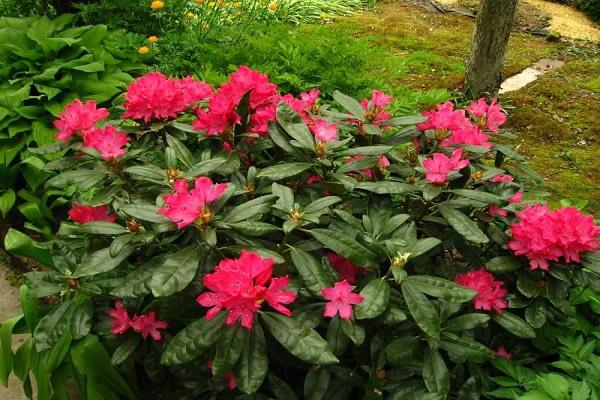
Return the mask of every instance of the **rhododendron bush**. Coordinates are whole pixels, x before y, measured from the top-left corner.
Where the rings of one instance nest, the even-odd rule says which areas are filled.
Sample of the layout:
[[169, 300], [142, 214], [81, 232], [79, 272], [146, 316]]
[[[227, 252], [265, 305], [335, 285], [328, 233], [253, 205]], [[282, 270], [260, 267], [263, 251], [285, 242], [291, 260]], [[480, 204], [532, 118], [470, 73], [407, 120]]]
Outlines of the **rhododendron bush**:
[[[36, 246], [52, 256], [47, 271], [28, 273], [28, 290], [37, 297], [56, 295], [61, 300], [40, 319], [25, 318], [33, 337], [28, 348], [49, 353], [66, 337], [75, 342], [84, 337], [98, 337], [131, 391], [109, 384], [116, 395], [150, 399], [163, 389], [182, 398], [250, 398], [415, 399], [476, 398], [485, 393], [491, 360], [499, 356], [531, 363], [547, 355], [555, 342], [551, 329], [583, 321], [587, 316], [575, 314], [575, 288], [598, 288], [600, 229], [591, 217], [572, 207], [553, 209], [534, 200], [536, 193], [525, 184], [538, 179], [509, 143], [514, 136], [501, 129], [507, 118], [500, 104], [480, 99], [461, 109], [448, 102], [417, 116], [392, 116], [386, 109], [393, 99], [380, 91], [359, 102], [336, 91], [331, 105], [315, 89], [298, 97], [281, 93], [267, 76], [242, 66], [220, 88], [189, 78], [172, 80], [155, 71], [133, 82], [124, 94], [121, 113], [111, 115], [91, 102], [69, 104], [56, 122], [58, 142], [70, 153], [46, 166], [59, 173], [46, 184], [50, 188], [69, 188], [76, 193], [72, 207], [54, 240]], [[78, 366], [60, 359], [72, 373]], [[102, 384], [102, 377], [93, 376], [91, 381]]]

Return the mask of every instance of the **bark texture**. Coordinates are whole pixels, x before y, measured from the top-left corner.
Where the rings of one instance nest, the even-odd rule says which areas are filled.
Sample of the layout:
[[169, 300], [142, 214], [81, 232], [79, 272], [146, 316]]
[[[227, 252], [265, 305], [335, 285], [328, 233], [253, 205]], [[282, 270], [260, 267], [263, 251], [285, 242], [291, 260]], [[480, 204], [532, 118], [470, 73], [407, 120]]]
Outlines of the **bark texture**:
[[510, 35], [516, 11], [518, 0], [482, 0], [479, 12], [477, 16], [476, 24], [466, 76], [465, 93], [475, 99], [483, 96], [493, 97], [497, 95], [502, 81], [502, 72]]

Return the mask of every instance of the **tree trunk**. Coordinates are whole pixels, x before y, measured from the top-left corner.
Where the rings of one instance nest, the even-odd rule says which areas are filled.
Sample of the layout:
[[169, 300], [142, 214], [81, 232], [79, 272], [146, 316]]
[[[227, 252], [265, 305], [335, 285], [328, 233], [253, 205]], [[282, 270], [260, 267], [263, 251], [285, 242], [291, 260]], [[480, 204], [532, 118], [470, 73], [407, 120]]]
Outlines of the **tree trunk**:
[[484, 96], [493, 97], [497, 95], [502, 81], [502, 72], [509, 39], [516, 11], [518, 0], [482, 0], [479, 12], [477, 16], [476, 25], [466, 77], [465, 88], [465, 93], [472, 98], [478, 98]]

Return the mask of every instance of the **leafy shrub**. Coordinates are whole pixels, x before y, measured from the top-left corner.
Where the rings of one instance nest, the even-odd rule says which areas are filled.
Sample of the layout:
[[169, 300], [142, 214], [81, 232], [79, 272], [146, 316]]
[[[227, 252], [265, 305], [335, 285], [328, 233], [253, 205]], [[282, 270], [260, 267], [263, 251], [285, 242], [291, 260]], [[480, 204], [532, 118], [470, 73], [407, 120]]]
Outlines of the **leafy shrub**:
[[600, 0], [575, 0], [578, 7], [596, 21], [600, 22]]
[[[499, 128], [506, 118], [499, 105], [481, 100], [460, 111], [447, 102], [421, 116], [393, 117], [384, 109], [393, 100], [378, 90], [361, 103], [337, 91], [334, 104], [325, 104], [315, 89], [298, 97], [280, 95], [266, 76], [241, 66], [217, 91], [190, 78], [175, 80], [153, 72], [131, 84], [124, 98], [125, 120], [99, 121], [104, 112], [89, 103], [72, 105], [60, 124], [61, 149], [73, 152], [48, 164], [47, 169], [60, 172], [45, 184], [51, 189], [75, 188], [74, 205], [54, 240], [37, 244], [14, 230], [7, 237], [7, 249], [40, 259], [50, 270], [30, 273], [23, 291], [33, 297], [59, 296], [60, 304], [32, 311], [35, 300], [25, 295], [25, 315], [3, 324], [3, 364], [27, 382], [29, 360], [33, 359], [35, 380], [44, 379], [42, 390], [61, 390], [65, 377], [73, 375], [87, 394], [103, 389], [103, 398], [152, 398], [160, 387], [181, 398], [241, 398], [238, 393], [260, 393], [257, 398], [366, 398], [413, 399], [478, 398], [493, 367], [487, 362], [513, 351], [537, 357], [536, 350], [555, 327], [574, 325], [578, 318], [568, 292], [597, 289], [600, 227], [574, 207], [553, 210], [522, 200], [535, 194], [524, 185], [536, 177], [506, 140], [515, 137]], [[13, 358], [7, 337], [15, 325], [34, 333]], [[78, 357], [96, 358], [100, 359], [96, 368], [79, 372]], [[97, 343], [101, 342], [112, 359], [112, 367]], [[96, 349], [89, 355], [79, 348], [83, 343]], [[128, 380], [112, 378], [117, 367]]]
[[63, 15], [53, 20], [46, 17], [12, 18], [0, 18], [0, 139], [0, 212], [4, 218], [16, 204], [21, 214], [30, 222], [27, 227], [49, 234], [48, 221], [54, 219], [51, 208], [65, 203], [61, 191], [48, 191], [41, 194], [39, 190], [50, 174], [43, 170], [45, 161], [59, 157], [57, 152], [43, 154], [30, 147], [43, 146], [54, 142], [54, 130], [50, 121], [58, 116], [62, 109], [75, 98], [92, 99], [98, 102], [108, 101], [121, 92], [121, 85], [131, 80], [130, 74], [144, 69], [136, 54], [131, 54], [131, 38], [122, 32], [109, 33], [105, 25], [72, 28], [73, 15]]
[[43, 0], [0, 0], [0, 16], [7, 17], [23, 17], [35, 15], [40, 15], [51, 14], [53, 10], [48, 6], [48, 2]]

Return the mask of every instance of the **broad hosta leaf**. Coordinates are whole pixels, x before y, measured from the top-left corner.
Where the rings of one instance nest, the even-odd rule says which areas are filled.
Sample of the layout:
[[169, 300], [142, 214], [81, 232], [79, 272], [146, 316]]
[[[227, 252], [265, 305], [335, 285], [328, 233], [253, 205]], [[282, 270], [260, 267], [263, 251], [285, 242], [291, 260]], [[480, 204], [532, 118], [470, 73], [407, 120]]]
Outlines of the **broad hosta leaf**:
[[325, 229], [313, 229], [310, 232], [317, 240], [330, 249], [354, 262], [358, 267], [378, 267], [378, 258], [375, 254], [352, 238], [336, 231]]
[[453, 302], [465, 302], [470, 300], [478, 293], [475, 291], [464, 287], [453, 282], [439, 277], [423, 275], [411, 275], [406, 278], [406, 282], [417, 288], [422, 292], [432, 296], [441, 298]]
[[38, 352], [48, 350], [55, 345], [69, 328], [70, 319], [69, 320], [73, 305], [72, 301], [65, 301], [40, 320], [33, 336], [34, 336], [35, 346]]
[[154, 296], [159, 297], [165, 297], [181, 291], [192, 281], [197, 271], [200, 260], [202, 256], [201, 247], [194, 244], [166, 257], [164, 264], [156, 270], [154, 272], [150, 283], [150, 287]]
[[536, 333], [532, 326], [528, 324], [525, 320], [507, 311], [503, 311], [500, 313], [494, 314], [492, 317], [496, 323], [500, 325], [508, 331], [517, 336], [523, 338], [527, 338], [531, 339], [536, 337]]
[[390, 288], [385, 278], [378, 278], [371, 281], [360, 291], [360, 295], [365, 299], [354, 307], [355, 318], [359, 320], [362, 319], [368, 319], [375, 318], [382, 314], [387, 309], [390, 293]]
[[477, 223], [461, 212], [456, 209], [441, 205], [438, 205], [438, 209], [442, 215], [448, 222], [452, 228], [460, 234], [468, 241], [478, 244], [484, 244], [489, 242], [488, 238], [478, 227]]
[[6, 251], [22, 256], [30, 258], [48, 267], [53, 267], [54, 263], [51, 255], [48, 250], [37, 247], [34, 241], [28, 236], [14, 229], [10, 228], [7, 233], [4, 239], [4, 244]]
[[408, 184], [406, 183], [390, 181], [380, 181], [378, 182], [362, 182], [358, 184], [355, 188], [379, 194], [400, 194], [412, 192], [417, 191], [417, 188], [413, 185]]
[[251, 331], [247, 334], [243, 345], [243, 349], [235, 370], [236, 381], [239, 388], [243, 392], [249, 394], [255, 393], [261, 386], [268, 372], [268, 361], [265, 337], [262, 328], [260, 324], [255, 324]]
[[213, 376], [218, 377], [223, 375], [231, 371], [239, 359], [245, 344], [248, 331], [240, 325], [238, 324], [225, 330], [224, 332], [217, 342], [215, 356], [212, 365], [212, 370]]
[[199, 357], [213, 345], [219, 339], [225, 321], [226, 313], [222, 312], [210, 320], [203, 318], [196, 320], [180, 331], [168, 344], [161, 358], [161, 363], [168, 366], [182, 364], [193, 360]]
[[16, 199], [16, 197], [15, 192], [11, 189], [9, 189], [3, 193], [0, 197], [0, 213], [4, 218], [7, 214], [12, 208], [15, 203]]
[[105, 248], [84, 256], [73, 275], [74, 278], [96, 275], [102, 273], [110, 271], [117, 267], [133, 253], [134, 249], [131, 247], [126, 247], [115, 257], [110, 257], [110, 248]]
[[308, 253], [298, 248], [292, 248], [290, 254], [294, 265], [309, 292], [315, 296], [322, 296], [321, 292], [323, 288], [332, 286], [333, 282], [331, 273], [327, 271], [324, 265], [318, 261]]
[[448, 369], [442, 357], [438, 351], [433, 351], [428, 348], [425, 352], [423, 363], [423, 378], [427, 387], [430, 392], [445, 394], [448, 394], [450, 390], [450, 377]]
[[8, 378], [13, 368], [13, 360], [14, 356], [12, 350], [12, 336], [14, 327], [24, 316], [19, 315], [2, 322], [0, 329], [0, 383], [6, 387], [8, 386]]
[[435, 339], [439, 339], [441, 321], [437, 312], [433, 305], [421, 291], [416, 287], [407, 282], [403, 282], [401, 289], [405, 299], [407, 306], [417, 325], [429, 336]]
[[283, 179], [291, 177], [301, 173], [307, 170], [313, 166], [309, 163], [303, 163], [297, 162], [295, 163], [287, 163], [270, 166], [263, 169], [258, 172], [257, 178], [265, 178], [274, 181]]
[[315, 331], [311, 329], [307, 329], [294, 319], [270, 312], [265, 312], [260, 314], [262, 320], [276, 340], [292, 354], [301, 360], [311, 364], [317, 364], [319, 365], [337, 363], [338, 359], [334, 356], [328, 343]]

